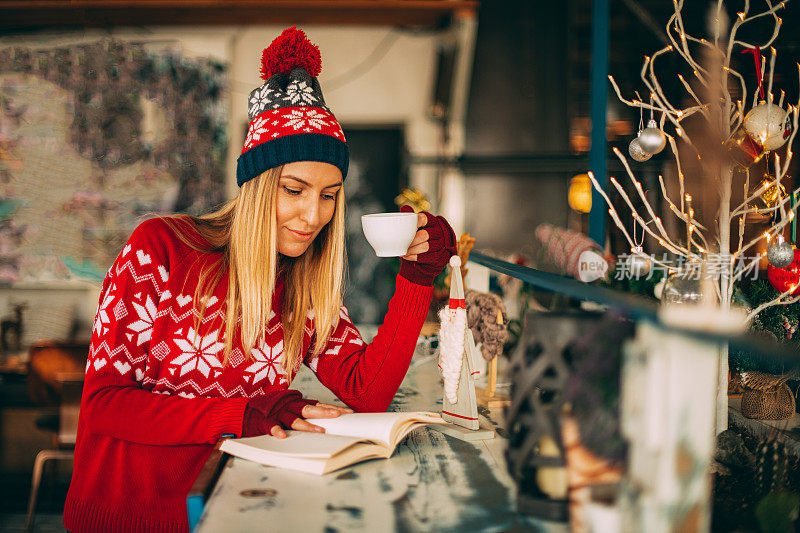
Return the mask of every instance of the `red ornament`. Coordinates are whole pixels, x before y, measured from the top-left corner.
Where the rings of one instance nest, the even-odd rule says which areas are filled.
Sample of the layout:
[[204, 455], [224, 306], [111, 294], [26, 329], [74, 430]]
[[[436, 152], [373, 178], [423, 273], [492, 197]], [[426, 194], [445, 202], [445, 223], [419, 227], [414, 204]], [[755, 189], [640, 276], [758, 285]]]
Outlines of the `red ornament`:
[[277, 73], [289, 72], [298, 67], [305, 69], [313, 77], [317, 77], [321, 71], [321, 58], [319, 48], [309, 41], [305, 33], [293, 26], [283, 31], [263, 52], [262, 57], [261, 77], [265, 82], [273, 75]]
[[794, 288], [791, 294], [796, 295], [800, 294], [800, 249], [794, 249], [794, 261], [788, 266], [784, 268], [778, 268], [771, 265], [768, 266], [768, 278], [773, 287], [777, 290], [782, 293]]

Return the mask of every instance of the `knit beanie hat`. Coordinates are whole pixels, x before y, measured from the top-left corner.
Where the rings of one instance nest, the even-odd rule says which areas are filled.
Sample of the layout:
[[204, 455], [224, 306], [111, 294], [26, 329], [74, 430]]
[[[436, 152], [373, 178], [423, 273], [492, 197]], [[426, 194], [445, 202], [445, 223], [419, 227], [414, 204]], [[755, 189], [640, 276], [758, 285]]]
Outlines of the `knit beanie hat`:
[[237, 182], [239, 186], [269, 169], [288, 163], [302, 161], [313, 161], [329, 163], [337, 166], [346, 178], [349, 161], [349, 151], [340, 125], [325, 103], [317, 77], [322, 69], [319, 48], [308, 40], [304, 32], [293, 27], [285, 30], [263, 51], [261, 73], [264, 84], [250, 93], [248, 108], [250, 120], [243, 150], [237, 161]]

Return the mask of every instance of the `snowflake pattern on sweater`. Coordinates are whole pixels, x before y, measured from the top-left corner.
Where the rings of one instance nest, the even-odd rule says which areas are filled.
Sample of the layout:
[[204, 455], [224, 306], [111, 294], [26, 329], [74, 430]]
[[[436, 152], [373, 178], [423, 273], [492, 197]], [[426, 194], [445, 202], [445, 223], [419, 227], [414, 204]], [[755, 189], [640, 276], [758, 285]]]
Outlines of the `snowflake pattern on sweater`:
[[[169, 273], [163, 265], [155, 264], [147, 250], [129, 243], [111, 268], [99, 304], [87, 369], [99, 372], [109, 364], [105, 371], [116, 372], [122, 377], [131, 373], [140, 386], [156, 393], [178, 393], [187, 398], [206, 396], [221, 392], [226, 397], [237, 395], [252, 397], [276, 388], [287, 388], [298, 367], [287, 373], [284, 367], [283, 332], [281, 321], [275, 310], [271, 311], [264, 336], [252, 350], [250, 360], [244, 357], [241, 347], [237, 345], [229, 361], [229, 367], [234, 370], [247, 361], [251, 364], [236, 372], [249, 387], [240, 383], [230, 389], [210, 383], [218, 379], [225, 371], [223, 364], [224, 337], [221, 325], [224, 320], [224, 299], [214, 295], [204, 298], [205, 313], [200, 330], [195, 330], [194, 322], [199, 316], [191, 294], [179, 293], [174, 299], [168, 287]], [[360, 346], [364, 345], [359, 333], [349, 320], [346, 309], [341, 307], [339, 336], [330, 338], [333, 347], [325, 350], [324, 355], [337, 355], [342, 343], [348, 342]], [[144, 352], [148, 349], [156, 322], [165, 322], [170, 333], [163, 336], [149, 354]], [[306, 324], [306, 349], [313, 333], [313, 311]], [[316, 371], [318, 362], [314, 359], [310, 366]], [[117, 281], [122, 281], [124, 289], [120, 290]]]

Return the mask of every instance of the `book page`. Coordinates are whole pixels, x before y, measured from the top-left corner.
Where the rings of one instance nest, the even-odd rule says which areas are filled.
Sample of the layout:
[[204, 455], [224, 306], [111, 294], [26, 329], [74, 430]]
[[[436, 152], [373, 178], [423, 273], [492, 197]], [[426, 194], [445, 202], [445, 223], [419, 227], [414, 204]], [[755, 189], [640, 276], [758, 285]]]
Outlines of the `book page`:
[[[272, 437], [263, 437], [249, 438], [252, 444], [243, 444], [241, 439], [228, 439], [221, 445], [221, 450], [234, 456], [269, 466], [300, 471], [320, 475], [337, 470], [346, 466], [374, 458], [388, 458], [392, 452], [383, 446], [358, 440], [354, 438], [290, 431], [291, 435], [285, 439], [276, 439]], [[303, 454], [292, 452], [275, 452], [264, 449], [264, 445], [270, 447], [277, 441], [285, 445], [289, 440], [298, 443], [302, 440], [306, 442], [328, 440], [336, 440], [353, 442], [331, 456], [319, 457], [311, 450], [315, 446], [306, 447], [308, 454]], [[254, 439], [258, 446], [252, 445]], [[331, 452], [325, 451], [325, 455]]]
[[[287, 436], [284, 440], [267, 435], [245, 438], [227, 440], [221, 445], [221, 450], [246, 459], [257, 460], [253, 458], [259, 450], [280, 455], [323, 459], [331, 457], [363, 439], [358, 438], [290, 430], [286, 430]], [[248, 447], [252, 456], [248, 456]]]
[[327, 434], [366, 438], [380, 443], [390, 448], [396, 445], [392, 438], [394, 427], [408, 421], [418, 420], [424, 423], [434, 423], [442, 420], [435, 413], [419, 412], [386, 412], [384, 413], [355, 413], [342, 415], [336, 418], [326, 419], [307, 419], [312, 423], [326, 429]]

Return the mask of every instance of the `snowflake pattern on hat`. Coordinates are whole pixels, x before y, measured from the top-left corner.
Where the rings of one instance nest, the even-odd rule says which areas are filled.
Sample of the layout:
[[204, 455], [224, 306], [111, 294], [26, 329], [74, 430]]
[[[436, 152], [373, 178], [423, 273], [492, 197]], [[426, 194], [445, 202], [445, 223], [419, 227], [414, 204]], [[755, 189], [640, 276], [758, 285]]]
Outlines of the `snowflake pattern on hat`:
[[252, 146], [259, 141], [262, 134], [266, 133], [269, 125], [266, 117], [258, 117], [251, 122], [245, 142], [245, 149], [249, 149], [246, 147]]
[[345, 137], [340, 125], [332, 114], [325, 109], [316, 107], [294, 107], [266, 111], [251, 120], [243, 150], [243, 154], [252, 148], [269, 140], [299, 133], [317, 133], [332, 136], [345, 143]]
[[291, 110], [289, 114], [283, 116], [286, 120], [286, 126], [291, 127], [298, 131], [321, 130], [325, 127], [330, 125], [326, 118], [330, 117], [315, 110], [306, 110], [298, 109], [296, 110]]
[[271, 107], [271, 102], [270, 95], [275, 91], [265, 85], [252, 91], [250, 97], [248, 114], [251, 119], [254, 118], [269, 107]]
[[287, 87], [285, 100], [294, 105], [301, 104], [312, 105], [318, 102], [318, 98], [314, 94], [313, 90], [305, 80], [295, 80], [288, 85]]

